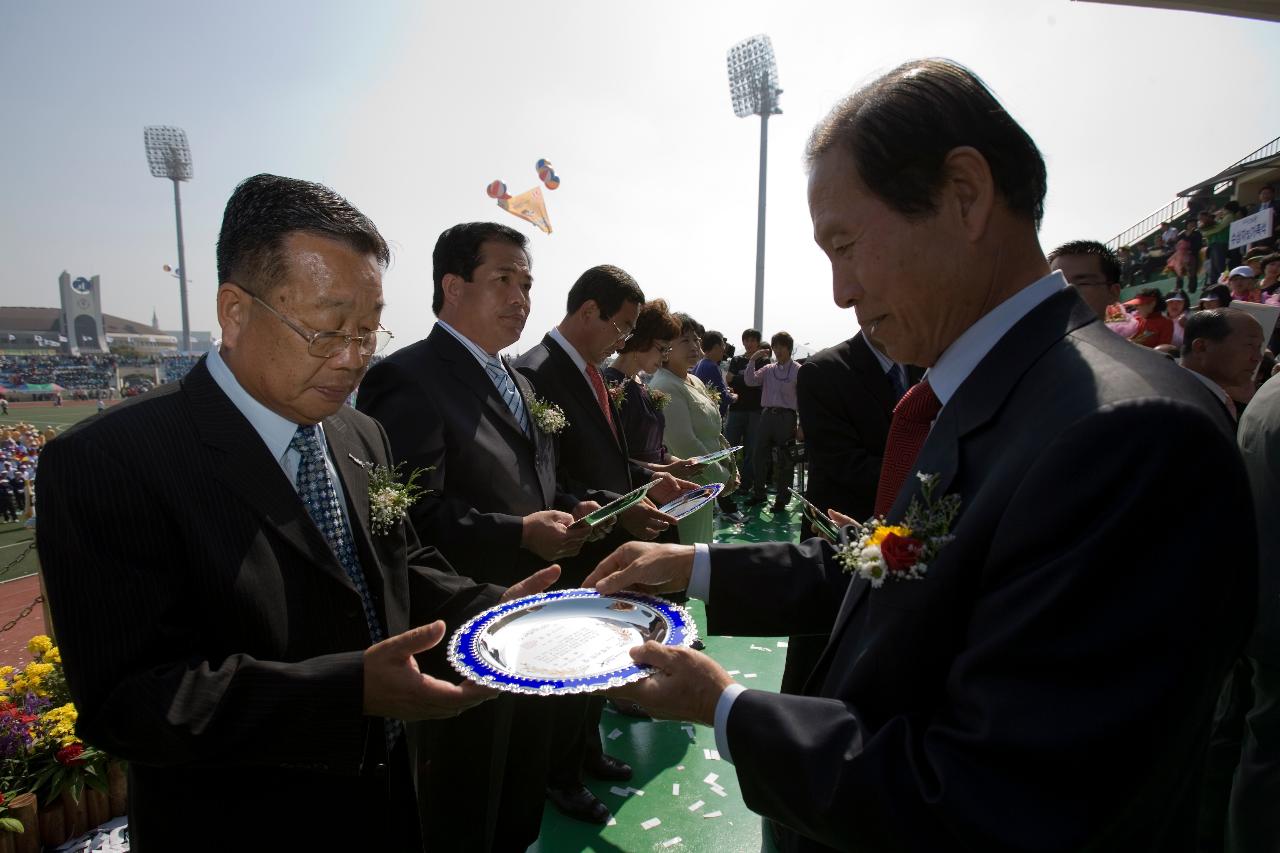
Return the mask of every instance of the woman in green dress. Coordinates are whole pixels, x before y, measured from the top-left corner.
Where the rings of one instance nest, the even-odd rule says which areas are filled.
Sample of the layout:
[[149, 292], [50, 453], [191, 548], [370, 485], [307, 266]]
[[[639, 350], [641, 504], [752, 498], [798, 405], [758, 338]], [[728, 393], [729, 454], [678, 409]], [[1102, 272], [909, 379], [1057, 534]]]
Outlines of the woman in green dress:
[[[664, 444], [672, 455], [686, 459], [718, 451], [729, 445], [721, 433], [719, 403], [701, 380], [690, 373], [702, 356], [701, 340], [704, 328], [688, 315], [678, 313], [673, 316], [681, 325], [680, 336], [673, 341], [664, 363], [650, 382], [650, 388], [667, 393], [671, 397], [665, 408]], [[682, 544], [711, 543], [714, 533], [714, 500], [679, 522], [679, 536]], [[708, 465], [690, 479], [701, 484], [723, 483], [726, 496], [738, 487], [738, 478], [735, 459], [731, 456]]]

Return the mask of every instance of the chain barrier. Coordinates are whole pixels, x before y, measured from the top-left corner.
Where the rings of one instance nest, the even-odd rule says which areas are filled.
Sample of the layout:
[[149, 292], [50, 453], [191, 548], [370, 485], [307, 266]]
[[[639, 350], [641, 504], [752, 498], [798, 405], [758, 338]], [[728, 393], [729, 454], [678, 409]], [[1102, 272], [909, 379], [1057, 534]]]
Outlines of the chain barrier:
[[27, 606], [14, 618], [0, 627], [0, 633], [6, 632], [12, 629], [24, 618], [30, 615], [33, 610], [44, 602], [43, 595], [37, 595], [31, 604]]
[[2, 578], [22, 562], [31, 551], [35, 549], [37, 542], [33, 539], [27, 543], [27, 547], [20, 552], [18, 556], [0, 570], [0, 578]]

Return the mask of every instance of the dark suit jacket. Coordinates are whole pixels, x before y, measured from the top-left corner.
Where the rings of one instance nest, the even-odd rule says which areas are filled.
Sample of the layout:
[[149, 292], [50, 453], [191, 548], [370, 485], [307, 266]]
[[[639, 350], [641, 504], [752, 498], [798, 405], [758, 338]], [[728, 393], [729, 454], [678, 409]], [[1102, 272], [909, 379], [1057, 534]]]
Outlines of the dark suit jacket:
[[[1267, 381], [1250, 402], [1240, 421], [1238, 437], [1259, 517], [1280, 505], [1280, 380], [1273, 378]], [[1249, 647], [1249, 654], [1272, 668], [1280, 669], [1280, 526], [1273, 523], [1259, 523], [1260, 590], [1258, 614], [1254, 634]]]
[[[618, 432], [610, 428], [589, 385], [569, 355], [549, 334], [541, 342], [515, 361], [517, 369], [530, 379], [537, 394], [562, 408], [569, 424], [558, 437], [558, 480], [563, 490], [603, 505], [652, 479], [652, 472], [643, 466], [629, 461], [630, 451], [621, 425], [620, 414], [612, 399], [608, 400]], [[605, 538], [593, 543], [587, 543], [577, 557], [562, 561], [563, 572], [560, 586], [577, 586], [601, 560], [630, 537], [619, 523]], [[676, 541], [677, 530], [674, 526], [659, 537], [659, 541]]]
[[[559, 436], [559, 471], [562, 487], [568, 492], [605, 503], [611, 495], [599, 495], [603, 491], [616, 496], [625, 493], [649, 480], [652, 476], [648, 469], [630, 462], [625, 434], [610, 428], [589, 385], [569, 355], [549, 334], [541, 342], [515, 361], [517, 369], [529, 378], [538, 394], [559, 406], [565, 414], [569, 424]], [[620, 413], [609, 398], [614, 423], [620, 425]]]
[[[896, 400], [894, 389], [861, 332], [850, 339], [813, 355], [802, 366], [797, 379], [797, 397], [799, 418], [809, 459], [806, 498], [823, 510], [833, 508], [860, 521], [872, 515], [886, 441]], [[914, 367], [906, 368], [909, 386], [919, 380], [922, 371]], [[807, 520], [802, 531], [805, 537], [813, 535]]]
[[[84, 739], [130, 762], [130, 823], [133, 841], [142, 850], [226, 849], [229, 815], [261, 845], [288, 849], [320, 838], [331, 849], [374, 849], [389, 826], [416, 822], [409, 767], [388, 766], [381, 720], [363, 716], [363, 652], [371, 642], [359, 595], [260, 436], [216, 384], [202, 361], [184, 378], [74, 427], [46, 447], [40, 462], [38, 541], [47, 593]], [[496, 602], [500, 588], [475, 585], [453, 573], [432, 549], [421, 550], [407, 524], [375, 537], [369, 527], [368, 473], [350, 457], [381, 464], [390, 461], [386, 438], [373, 420], [344, 407], [322, 424], [345, 494], [355, 542], [374, 603], [389, 637], [435, 617], [453, 624]], [[335, 819], [335, 798], [372, 811], [369, 819]], [[408, 802], [408, 814], [388, 805]]]
[[[738, 697], [727, 722], [727, 741], [749, 807], [790, 827], [785, 846], [807, 850], [1019, 850], [1192, 851], [1198, 783], [1217, 688], [1248, 634], [1256, 593], [1256, 549], [1251, 498], [1227, 420], [1197, 381], [1161, 357], [1108, 333], [1073, 292], [1067, 289], [1038, 306], [1001, 339], [942, 410], [917, 461], [917, 471], [938, 475], [937, 495], [959, 494], [962, 506], [947, 543], [921, 580], [889, 580], [878, 590], [843, 573], [826, 542], [764, 546], [713, 546], [708, 616], [712, 633], [756, 635], [828, 630], [831, 640], [802, 697], [750, 690]], [[1186, 538], [1155, 535], [1152, 521], [1179, 512], [1188, 492], [1234, 524], [1216, 534]], [[1197, 447], [1214, 465], [1133, 464], [1177, 455], [1184, 447]], [[899, 521], [920, 487], [911, 476], [887, 518]]]
[[[438, 325], [428, 337], [387, 357], [369, 371], [359, 389], [357, 408], [381, 422], [388, 435], [393, 455], [405, 475], [417, 468], [435, 468], [420, 479], [432, 490], [410, 509], [410, 517], [421, 539], [437, 543], [457, 570], [471, 577], [508, 586], [546, 565], [546, 561], [520, 547], [523, 516], [547, 509], [571, 510], [579, 502], [571, 495], [556, 490], [556, 440], [532, 425], [533, 439], [526, 435], [500, 396], [485, 370], [457, 339]], [[514, 378], [527, 406], [535, 395], [527, 379], [517, 371]]]
[[[578, 499], [556, 490], [556, 439], [532, 426], [533, 438], [526, 434], [501, 398], [486, 371], [455, 337], [437, 325], [427, 338], [397, 352], [370, 369], [360, 387], [357, 408], [378, 420], [386, 430], [394, 458], [405, 466], [402, 473], [435, 467], [421, 478], [431, 489], [409, 512], [420, 538], [438, 543], [453, 565], [469, 577], [510, 586], [548, 563], [520, 546], [523, 516], [551, 508], [571, 511]], [[542, 812], [551, 725], [545, 698], [503, 696], [453, 720], [428, 726], [427, 739], [431, 767], [424, 827], [433, 849], [471, 851], [527, 847], [537, 839]], [[513, 377], [527, 407], [535, 395], [527, 378], [517, 372]]]
[[[812, 355], [801, 367], [797, 379], [798, 414], [808, 456], [807, 499], [824, 511], [831, 508], [861, 521], [872, 515], [888, 433], [896, 400], [893, 387], [861, 331], [853, 338]], [[793, 636], [790, 640], [781, 688], [786, 693], [799, 693], [826, 644], [825, 631], [819, 636]], [[801, 539], [815, 535], [806, 515], [802, 519]], [[907, 380], [910, 385], [920, 380], [920, 368], [907, 367]]]

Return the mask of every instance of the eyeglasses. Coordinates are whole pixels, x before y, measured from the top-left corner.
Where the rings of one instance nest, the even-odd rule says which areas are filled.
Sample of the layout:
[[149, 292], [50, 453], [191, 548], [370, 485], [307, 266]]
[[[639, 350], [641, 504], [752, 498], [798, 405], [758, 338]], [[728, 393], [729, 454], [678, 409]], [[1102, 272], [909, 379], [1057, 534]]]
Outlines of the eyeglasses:
[[277, 311], [264, 301], [255, 295], [253, 299], [265, 308], [287, 326], [307, 341], [309, 354], [315, 357], [325, 359], [331, 358], [347, 350], [353, 342], [357, 343], [361, 357], [366, 360], [373, 355], [382, 351], [394, 336], [391, 332], [382, 328], [360, 336], [347, 335], [344, 331], [311, 331]]
[[635, 334], [634, 328], [628, 331], [625, 331], [614, 322], [610, 320], [610, 323], [618, 334], [620, 340], [624, 343], [630, 340]]

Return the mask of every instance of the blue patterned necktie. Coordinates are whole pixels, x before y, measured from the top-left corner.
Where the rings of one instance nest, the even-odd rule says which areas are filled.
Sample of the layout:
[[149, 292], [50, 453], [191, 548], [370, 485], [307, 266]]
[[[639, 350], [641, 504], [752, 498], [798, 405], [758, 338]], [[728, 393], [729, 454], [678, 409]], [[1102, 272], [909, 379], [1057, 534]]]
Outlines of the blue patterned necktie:
[[501, 360], [496, 357], [490, 357], [485, 364], [485, 368], [504, 402], [526, 435], [530, 434], [528, 415], [521, 396], [514, 381], [507, 372]]
[[[289, 447], [299, 453], [300, 461], [296, 477], [296, 488], [310, 516], [326, 540], [360, 596], [366, 621], [372, 641], [376, 643], [386, 638], [381, 622], [374, 607], [364, 574], [356, 552], [350, 527], [341, 507], [338, 491], [329, 473], [322, 445], [319, 425], [299, 425]], [[388, 754], [402, 728], [399, 720], [385, 719]]]

